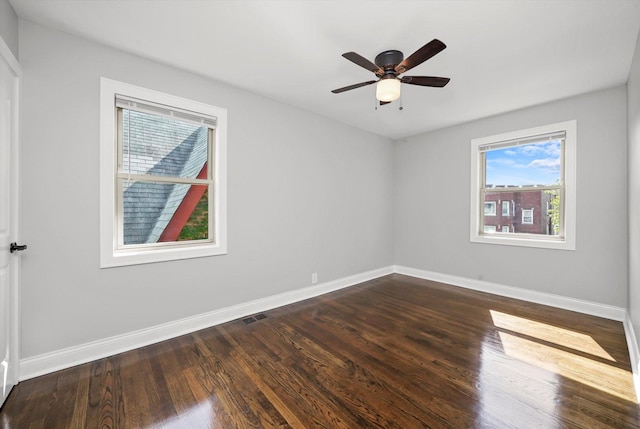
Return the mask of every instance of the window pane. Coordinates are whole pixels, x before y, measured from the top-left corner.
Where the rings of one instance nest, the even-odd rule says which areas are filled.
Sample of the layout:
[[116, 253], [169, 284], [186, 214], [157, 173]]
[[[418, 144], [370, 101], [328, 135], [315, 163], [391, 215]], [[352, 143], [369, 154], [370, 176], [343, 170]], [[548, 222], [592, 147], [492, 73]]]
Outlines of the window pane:
[[484, 215], [487, 216], [495, 216], [496, 214], [496, 202], [494, 201], [486, 201], [484, 204]]
[[208, 157], [208, 146], [209, 128], [156, 115], [126, 109], [122, 109], [121, 119], [122, 147], [121, 172], [136, 174], [145, 174], [186, 178], [207, 178], [206, 164]]
[[502, 203], [502, 214], [503, 216], [507, 216], [510, 214], [509, 205], [509, 201], [503, 200]]
[[560, 216], [560, 199], [558, 190], [544, 190], [522, 191], [515, 189], [513, 192], [498, 192], [487, 190], [484, 196], [485, 200], [485, 207], [489, 204], [495, 205], [500, 204], [504, 207], [508, 205], [511, 209], [506, 212], [502, 210], [499, 216], [484, 216], [483, 231], [488, 231], [487, 227], [505, 232], [550, 235], [558, 235], [560, 228], [559, 222]]
[[486, 151], [485, 182], [487, 187], [531, 186], [538, 185], [552, 185], [561, 183], [561, 164], [562, 140], [554, 140], [545, 142], [520, 145]]
[[209, 223], [207, 185], [167, 184], [163, 183], [133, 182], [122, 180], [123, 198], [123, 237], [125, 245], [192, 240], [205, 240], [209, 239], [208, 227]]

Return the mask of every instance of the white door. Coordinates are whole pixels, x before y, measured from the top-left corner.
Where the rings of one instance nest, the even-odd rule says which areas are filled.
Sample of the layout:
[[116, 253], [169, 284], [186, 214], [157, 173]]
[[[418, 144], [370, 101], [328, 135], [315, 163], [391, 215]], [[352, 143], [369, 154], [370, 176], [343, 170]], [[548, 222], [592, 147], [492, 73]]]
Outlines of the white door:
[[17, 240], [18, 188], [18, 169], [19, 165], [18, 142], [18, 96], [20, 67], [0, 38], [0, 90], [0, 361], [0, 406], [3, 404], [11, 389], [18, 382], [18, 318], [19, 252], [11, 252], [11, 242]]

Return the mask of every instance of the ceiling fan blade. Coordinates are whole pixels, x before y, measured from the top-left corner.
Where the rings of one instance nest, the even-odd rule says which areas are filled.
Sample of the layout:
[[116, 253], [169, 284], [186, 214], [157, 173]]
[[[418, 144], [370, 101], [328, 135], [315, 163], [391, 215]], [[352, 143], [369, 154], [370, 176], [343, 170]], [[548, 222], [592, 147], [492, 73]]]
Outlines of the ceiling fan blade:
[[377, 82], [376, 80], [372, 80], [372, 81], [363, 82], [356, 84], [351, 85], [337, 89], [330, 91], [335, 94], [339, 93], [354, 89], [372, 84]]
[[379, 75], [383, 74], [383, 70], [375, 64], [358, 54], [354, 52], [348, 52], [341, 55], [345, 58], [362, 67], [375, 73]]
[[438, 39], [433, 39], [432, 41], [426, 44], [411, 55], [394, 68], [397, 73], [403, 73], [422, 63], [440, 52], [446, 48], [446, 45]]
[[450, 78], [441, 77], [421, 76], [404, 76], [400, 78], [402, 83], [424, 86], [435, 87], [443, 87], [449, 83]]

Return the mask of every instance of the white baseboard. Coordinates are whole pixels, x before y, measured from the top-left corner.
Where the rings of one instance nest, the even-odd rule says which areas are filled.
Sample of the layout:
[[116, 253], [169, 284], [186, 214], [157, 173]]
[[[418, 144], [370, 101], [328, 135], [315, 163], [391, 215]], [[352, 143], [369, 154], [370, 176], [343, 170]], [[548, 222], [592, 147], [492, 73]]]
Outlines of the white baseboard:
[[640, 376], [637, 372], [640, 355], [631, 323], [628, 319], [624, 308], [502, 285], [494, 283], [401, 266], [389, 266], [324, 283], [248, 302], [136, 331], [32, 357], [20, 360], [20, 377], [21, 381], [155, 343], [240, 318], [321, 295], [390, 274], [396, 273], [522, 300], [556, 307], [624, 322], [637, 389], [640, 389]]
[[626, 311], [623, 307], [618, 307], [541, 292], [524, 289], [478, 280], [401, 266], [394, 266], [394, 272], [396, 273], [461, 287], [502, 296], [569, 310], [623, 322], [626, 316]]
[[630, 359], [630, 363], [632, 368], [633, 378], [636, 396], [636, 402], [640, 401], [640, 352], [631, 320], [627, 312], [624, 322], [624, 328], [626, 340], [628, 347]]
[[378, 269], [350, 276], [324, 283], [248, 302], [136, 331], [24, 359], [20, 360], [20, 382], [25, 380], [49, 373], [159, 342], [243, 317], [311, 298], [367, 281], [393, 273], [393, 266]]

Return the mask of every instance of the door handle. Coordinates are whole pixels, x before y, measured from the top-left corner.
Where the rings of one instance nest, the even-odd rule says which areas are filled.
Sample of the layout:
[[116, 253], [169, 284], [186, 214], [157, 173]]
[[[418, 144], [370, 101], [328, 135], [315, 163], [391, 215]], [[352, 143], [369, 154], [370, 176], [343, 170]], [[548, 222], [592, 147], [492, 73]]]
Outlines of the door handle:
[[14, 242], [10, 244], [10, 253], [13, 253], [17, 251], [23, 251], [27, 249], [27, 245], [19, 245], [15, 242]]

